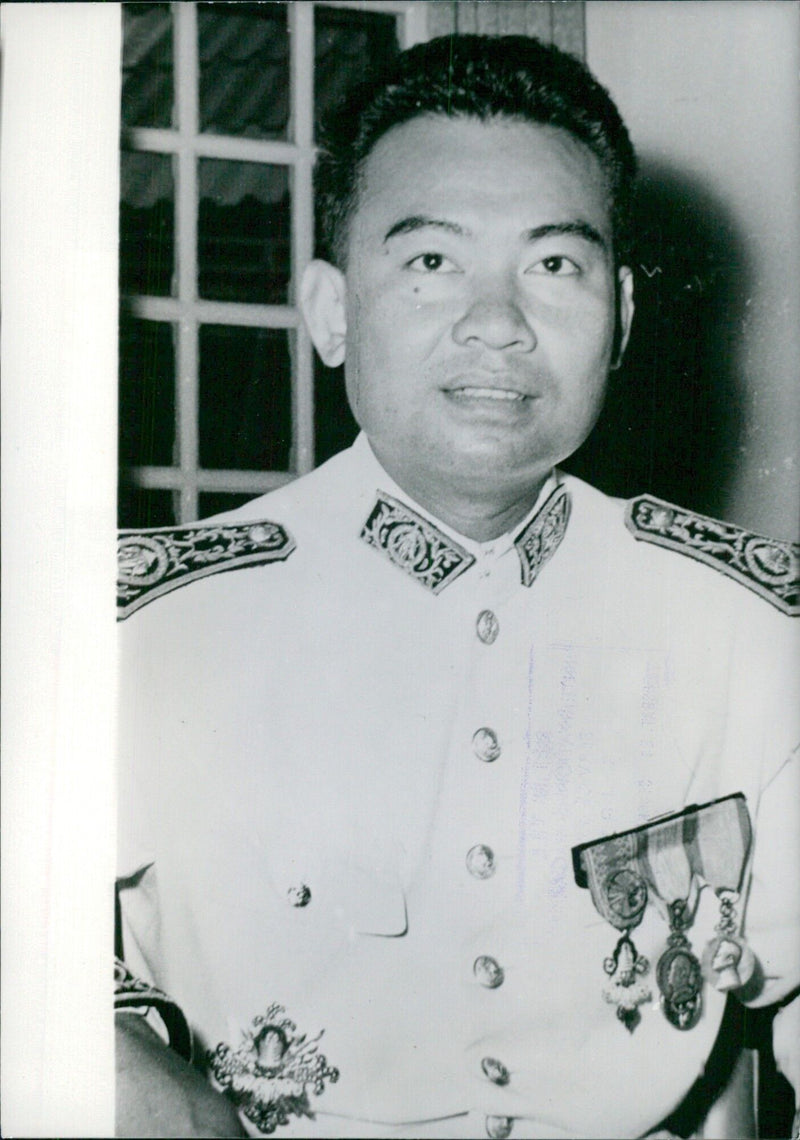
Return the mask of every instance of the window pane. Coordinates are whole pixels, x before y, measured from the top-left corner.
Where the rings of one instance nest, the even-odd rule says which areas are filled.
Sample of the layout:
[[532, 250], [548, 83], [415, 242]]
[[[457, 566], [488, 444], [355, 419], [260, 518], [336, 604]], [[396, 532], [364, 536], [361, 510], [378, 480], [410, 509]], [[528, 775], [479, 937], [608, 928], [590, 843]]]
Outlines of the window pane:
[[282, 304], [287, 303], [291, 260], [291, 208], [288, 167], [213, 159], [200, 159], [198, 177], [200, 201], [199, 206], [198, 262], [200, 296], [207, 299]]
[[211, 469], [288, 470], [291, 444], [291, 382], [289, 334], [286, 330], [203, 325], [200, 330], [199, 425], [200, 466]]
[[315, 54], [314, 91], [316, 132], [329, 110], [339, 103], [348, 88], [365, 78], [368, 71], [387, 63], [399, 52], [396, 18], [391, 14], [315, 6]]
[[174, 223], [174, 185], [171, 156], [154, 153], [123, 151], [121, 155], [120, 254], [120, 292], [162, 296], [172, 293], [175, 252]]
[[140, 528], [176, 525], [176, 501], [179, 497], [177, 492], [169, 490], [137, 488], [123, 479], [118, 488], [118, 527], [123, 528]]
[[286, 139], [289, 116], [289, 41], [285, 3], [254, 4], [250, 3], [203, 3], [198, 5], [198, 26], [200, 79], [199, 100], [201, 132], [266, 139]]
[[317, 466], [352, 443], [358, 431], [358, 425], [353, 417], [346, 397], [343, 366], [333, 369], [326, 367], [315, 353], [314, 360], [315, 442], [315, 459]]
[[257, 497], [259, 492], [236, 493], [220, 492], [208, 492], [199, 494], [199, 517], [204, 519], [236, 508]]
[[123, 5], [122, 127], [170, 128], [173, 124], [174, 84], [173, 77], [173, 36], [171, 12], [168, 4], [135, 3]]
[[119, 415], [119, 462], [127, 466], [157, 465], [167, 466], [172, 464], [175, 439], [175, 364], [173, 330], [171, 324], [137, 319], [124, 312], [120, 316]]

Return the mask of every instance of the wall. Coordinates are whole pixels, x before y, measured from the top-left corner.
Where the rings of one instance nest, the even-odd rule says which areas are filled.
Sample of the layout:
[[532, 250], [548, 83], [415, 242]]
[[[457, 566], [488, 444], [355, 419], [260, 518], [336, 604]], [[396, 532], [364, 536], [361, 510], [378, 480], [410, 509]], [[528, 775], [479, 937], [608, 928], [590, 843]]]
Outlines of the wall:
[[427, 7], [427, 28], [429, 38], [447, 34], [525, 35], [538, 37], [582, 58], [585, 50], [584, 5], [582, 0], [493, 0], [489, 3], [484, 0], [433, 0]]
[[113, 1131], [113, 1029], [110, 1010], [114, 856], [114, 597], [115, 386], [116, 366], [120, 9], [117, 4], [5, 3], [0, 14], [2, 65], [0, 279], [2, 283], [2, 443], [3, 596], [2, 839], [3, 1016], [0, 1036], [2, 1135], [108, 1137]]
[[[784, 0], [709, 0], [678, 3], [658, 0], [587, 0], [586, 47], [588, 64], [616, 99], [642, 159], [644, 195], [640, 207], [645, 240], [639, 286], [643, 322], [617, 400], [633, 396], [637, 414], [625, 425], [630, 436], [648, 434], [650, 461], [645, 468], [622, 462], [625, 477], [656, 481], [649, 489], [678, 493], [686, 504], [778, 536], [796, 537], [800, 520], [800, 476], [798, 472], [800, 323], [800, 123], [798, 96], [800, 5]], [[624, 494], [645, 488], [613, 487]]]

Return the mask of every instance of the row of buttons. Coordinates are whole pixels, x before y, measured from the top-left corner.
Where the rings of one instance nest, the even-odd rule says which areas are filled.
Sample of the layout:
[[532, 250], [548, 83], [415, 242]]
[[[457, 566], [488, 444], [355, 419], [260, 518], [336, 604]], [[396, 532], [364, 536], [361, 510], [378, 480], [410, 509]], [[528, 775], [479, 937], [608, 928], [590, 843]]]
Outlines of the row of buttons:
[[[466, 865], [469, 872], [476, 879], [485, 880], [493, 876], [496, 869], [494, 852], [486, 844], [477, 844], [467, 852]], [[505, 977], [503, 967], [490, 955], [479, 955], [473, 963], [473, 972], [479, 984], [489, 989], [495, 989], [502, 985]], [[484, 763], [492, 763], [499, 758], [502, 750], [496, 733], [491, 728], [481, 727], [474, 734], [472, 740], [474, 755]], [[499, 622], [492, 610], [483, 610], [478, 616], [476, 623], [477, 636], [485, 644], [490, 645], [496, 640], [499, 633]], [[510, 1082], [510, 1071], [499, 1059], [486, 1056], [481, 1061], [481, 1069], [488, 1080], [501, 1088]], [[486, 1116], [485, 1127], [487, 1136], [496, 1140], [504, 1140], [512, 1134], [513, 1118], [502, 1116]], [[292, 907], [305, 908], [311, 900], [311, 890], [305, 883], [288, 888], [287, 899]]]
[[[486, 880], [494, 875], [496, 868], [494, 852], [485, 844], [475, 844], [466, 854], [466, 868], [475, 879]], [[503, 967], [490, 955], [479, 955], [473, 963], [473, 972], [479, 984], [489, 989], [495, 989], [502, 985], [505, 977]], [[498, 759], [502, 751], [496, 732], [492, 729], [484, 726], [476, 730], [472, 739], [473, 752], [478, 759], [486, 763], [492, 763]], [[480, 641], [487, 645], [494, 644], [499, 634], [499, 622], [493, 611], [487, 609], [480, 612], [476, 621], [476, 632]], [[498, 1058], [486, 1056], [481, 1060], [481, 1069], [489, 1081], [501, 1087], [510, 1083], [510, 1071]], [[485, 1122], [487, 1137], [503, 1140], [512, 1134], [513, 1118], [502, 1116], [487, 1116]]]

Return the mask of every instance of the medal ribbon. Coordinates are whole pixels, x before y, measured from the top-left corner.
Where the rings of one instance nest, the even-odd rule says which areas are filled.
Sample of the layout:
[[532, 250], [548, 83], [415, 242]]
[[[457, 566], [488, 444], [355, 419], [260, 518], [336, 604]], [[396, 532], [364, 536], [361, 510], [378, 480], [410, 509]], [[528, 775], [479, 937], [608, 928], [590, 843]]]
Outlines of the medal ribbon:
[[640, 834], [640, 864], [658, 899], [668, 906], [677, 900], [688, 900], [692, 882], [693, 870], [685, 842], [685, 825], [691, 817], [681, 817], [647, 829]]
[[718, 895], [721, 891], [735, 892], [740, 891], [751, 842], [752, 832], [749, 814], [745, 800], [737, 797], [724, 800], [686, 819], [693, 832], [690, 838], [689, 849], [693, 868]]
[[637, 868], [637, 836], [633, 833], [603, 840], [581, 852], [581, 862], [586, 874], [593, 902], [599, 914], [618, 930], [630, 930], [640, 923], [646, 905], [647, 897], [646, 887]]

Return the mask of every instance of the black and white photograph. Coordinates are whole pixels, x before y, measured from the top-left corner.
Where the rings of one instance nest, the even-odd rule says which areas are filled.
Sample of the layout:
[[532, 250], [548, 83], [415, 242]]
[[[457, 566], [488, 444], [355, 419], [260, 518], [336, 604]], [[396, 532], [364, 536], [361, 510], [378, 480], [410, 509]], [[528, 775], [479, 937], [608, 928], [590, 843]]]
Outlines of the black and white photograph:
[[499, 1138], [800, 1139], [800, 4], [792, 0], [185, 0], [179, 3], [10, 3], [2, 13], [3, 674], [2, 1131], [4, 1136]]

